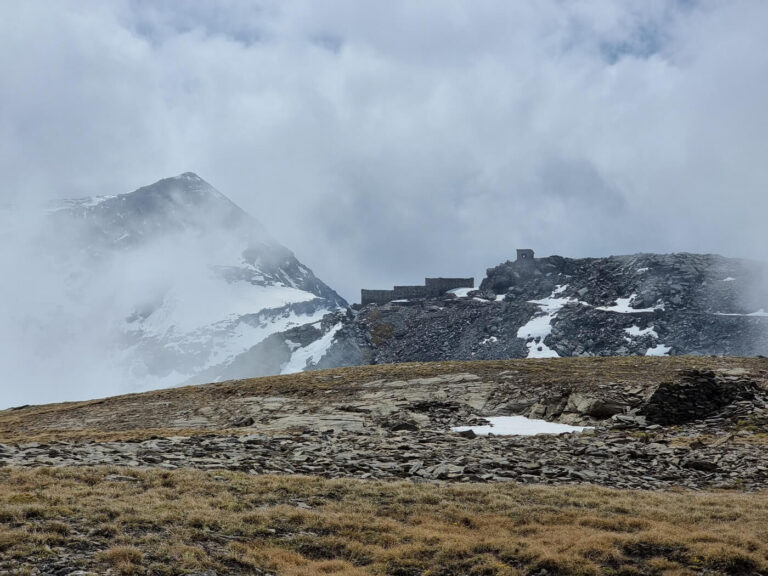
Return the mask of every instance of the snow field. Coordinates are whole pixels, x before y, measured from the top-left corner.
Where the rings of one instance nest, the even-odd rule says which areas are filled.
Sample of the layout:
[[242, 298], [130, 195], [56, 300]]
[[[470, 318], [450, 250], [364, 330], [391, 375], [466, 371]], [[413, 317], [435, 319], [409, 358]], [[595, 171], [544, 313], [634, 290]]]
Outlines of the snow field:
[[524, 416], [503, 416], [499, 417], [490, 417], [486, 418], [490, 423], [489, 425], [477, 426], [467, 426], [455, 427], [450, 430], [457, 432], [472, 430], [475, 434], [482, 435], [494, 434], [495, 435], [514, 435], [529, 436], [541, 434], [559, 434], [577, 432], [581, 432], [587, 429], [593, 429], [590, 427], [574, 426], [534, 419], [530, 419]]

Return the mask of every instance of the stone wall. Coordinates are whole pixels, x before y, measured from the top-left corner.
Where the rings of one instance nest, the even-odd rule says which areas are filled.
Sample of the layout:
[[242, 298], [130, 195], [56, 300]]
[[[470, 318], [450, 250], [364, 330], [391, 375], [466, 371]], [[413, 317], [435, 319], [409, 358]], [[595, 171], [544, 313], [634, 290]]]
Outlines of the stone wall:
[[453, 289], [460, 288], [474, 288], [474, 278], [426, 278], [423, 286], [394, 286], [394, 290], [375, 290], [361, 289], [361, 304], [364, 306], [371, 303], [380, 304], [384, 304], [393, 300], [404, 299], [438, 297]]
[[425, 298], [430, 296], [426, 286], [395, 286], [394, 289], [395, 299]]
[[393, 300], [396, 299], [394, 290], [373, 290], [361, 289], [361, 303], [363, 306], [371, 303], [384, 304]]
[[754, 400], [757, 388], [754, 381], [747, 377], [717, 374], [708, 370], [686, 370], [681, 373], [681, 381], [661, 383], [641, 411], [649, 422], [664, 425], [675, 425], [703, 419], [713, 415], [734, 402]]

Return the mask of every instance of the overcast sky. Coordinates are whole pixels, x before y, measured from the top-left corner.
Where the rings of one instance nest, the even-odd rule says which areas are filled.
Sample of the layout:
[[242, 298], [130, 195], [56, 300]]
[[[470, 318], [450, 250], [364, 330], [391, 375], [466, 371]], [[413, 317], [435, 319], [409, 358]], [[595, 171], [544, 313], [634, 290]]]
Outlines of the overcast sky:
[[515, 247], [532, 247], [541, 255], [596, 256], [644, 251], [699, 251], [766, 259], [768, 250], [768, 33], [768, 1], [680, 1], [399, 1], [191, 2], [26, 0], [0, 4], [0, 204], [22, 204], [51, 198], [127, 192], [167, 176], [193, 170], [254, 215], [320, 277], [352, 301], [360, 288], [419, 282], [427, 275], [482, 275], [485, 269], [513, 256]]

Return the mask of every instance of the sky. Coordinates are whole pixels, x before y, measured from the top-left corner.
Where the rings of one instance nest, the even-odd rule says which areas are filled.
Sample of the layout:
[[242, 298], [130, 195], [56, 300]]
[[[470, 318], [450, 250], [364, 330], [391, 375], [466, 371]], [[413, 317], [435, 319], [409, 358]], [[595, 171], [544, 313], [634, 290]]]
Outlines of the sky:
[[419, 282], [426, 276], [483, 276], [485, 269], [513, 257], [515, 248], [531, 247], [540, 255], [593, 256], [651, 251], [710, 252], [766, 259], [768, 92], [768, 4], [762, 0], [617, 2], [606, 0], [360, 2], [356, 0], [155, 2], [142, 0], [48, 2], [27, 0], [0, 5], [0, 205], [25, 205], [55, 198], [122, 193], [184, 171], [194, 171], [255, 216], [322, 279], [353, 302], [361, 289]]
[[479, 284], [487, 269], [515, 256], [515, 248], [533, 248], [539, 256], [593, 257], [642, 252], [707, 252], [768, 261], [768, 166], [765, 143], [768, 132], [768, 4], [763, 0], [679, 1], [547, 0], [403, 1], [317, 0], [273, 1], [28, 0], [0, 3], [0, 298], [0, 406], [100, 396], [127, 390], [109, 342], [128, 311], [160, 277], [195, 255], [167, 249], [135, 261], [117, 260], [95, 280], [63, 265], [56, 250], [41, 250], [37, 233], [47, 229], [43, 204], [62, 198], [120, 194], [187, 171], [196, 172], [256, 218], [321, 279], [353, 303], [361, 289], [421, 283], [426, 276], [474, 276]]

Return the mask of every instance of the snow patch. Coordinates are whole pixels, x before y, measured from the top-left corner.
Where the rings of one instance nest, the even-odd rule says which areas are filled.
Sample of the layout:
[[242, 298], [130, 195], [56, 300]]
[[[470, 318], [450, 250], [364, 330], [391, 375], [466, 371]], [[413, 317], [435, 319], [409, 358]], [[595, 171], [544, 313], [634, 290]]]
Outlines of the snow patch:
[[498, 342], [498, 338], [494, 336], [491, 336], [484, 339], [479, 344], [484, 345], [490, 343], [494, 343]]
[[[149, 375], [141, 353], [136, 356], [137, 349], [145, 340], [144, 338], [121, 353], [122, 363], [128, 367], [133, 379], [145, 389], [171, 386], [187, 380], [198, 372], [218, 366], [231, 360], [255, 346], [271, 335], [297, 326], [319, 322], [330, 310], [324, 306], [309, 314], [298, 314], [289, 309], [268, 309], [252, 314], [218, 322], [198, 329], [188, 333], [172, 334], [161, 340], [165, 349], [179, 354], [181, 358], [196, 357], [196, 362], [192, 365], [186, 365], [178, 370], [176, 374], [165, 379], [158, 379]], [[292, 352], [301, 347], [299, 343], [288, 341], [287, 343]], [[128, 324], [123, 328], [128, 332], [141, 328], [141, 324], [137, 326]]]
[[627, 298], [618, 298], [613, 306], [607, 306], [595, 307], [599, 310], [617, 313], [647, 313], [654, 312], [658, 310], [664, 310], [664, 304], [660, 303], [655, 306], [656, 307], [640, 309], [632, 308], [631, 305], [634, 300], [637, 296], [637, 294], [633, 294]]
[[468, 297], [469, 292], [477, 290], [474, 288], [457, 288], [448, 291], [447, 294], [453, 294], [459, 298], [464, 298]]
[[281, 374], [289, 374], [301, 372], [306, 368], [308, 363], [312, 362], [316, 363], [325, 355], [332, 344], [336, 334], [342, 327], [342, 323], [337, 323], [335, 326], [319, 339], [304, 347], [299, 348], [294, 351], [289, 361], [285, 364], [281, 370]]
[[668, 356], [670, 351], [671, 351], [671, 347], [667, 346], [663, 344], [658, 344], [654, 347], [650, 348], [646, 351], [646, 356]]
[[224, 319], [232, 319], [266, 309], [280, 308], [289, 304], [309, 301], [318, 297], [314, 294], [294, 288], [275, 286], [256, 286], [247, 282], [236, 282], [228, 283], [212, 276], [204, 279], [198, 279], [198, 283], [194, 285], [177, 284], [166, 294], [162, 306], [141, 323], [140, 328], [150, 335], [163, 335], [171, 331], [178, 333], [189, 332], [218, 322]]
[[714, 315], [726, 316], [730, 316], [753, 317], [768, 317], [768, 313], [763, 308], [755, 312], [746, 314], [734, 313], [724, 313], [718, 312]]
[[294, 342], [286, 338], [285, 343], [289, 348], [290, 351], [292, 352], [301, 347], [301, 343]]
[[486, 418], [490, 423], [489, 425], [477, 426], [467, 426], [455, 427], [450, 430], [457, 432], [472, 430], [475, 434], [482, 435], [494, 434], [495, 435], [514, 435], [529, 436], [541, 434], [561, 434], [566, 433], [581, 432], [592, 427], [573, 426], [534, 419], [530, 419], [524, 416], [503, 416]]
[[629, 328], [625, 328], [624, 330], [629, 336], [634, 337], [640, 337], [648, 335], [658, 339], [658, 335], [653, 326], [651, 326], [645, 329], [640, 329], [638, 326], [634, 325]]
[[731, 282], [736, 280], [736, 278], [732, 277], [728, 277], [721, 280], [724, 282]]
[[553, 358], [560, 356], [543, 342], [551, 334], [552, 328], [551, 323], [561, 309], [568, 303], [579, 301], [569, 298], [556, 298], [566, 290], [568, 285], [555, 287], [550, 297], [539, 300], [533, 300], [528, 302], [538, 305], [542, 314], [535, 316], [518, 330], [517, 337], [525, 340], [534, 339], [526, 343], [528, 350], [527, 358]]

